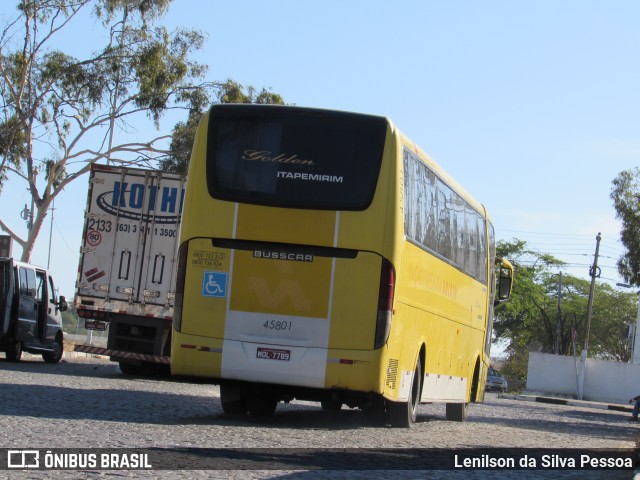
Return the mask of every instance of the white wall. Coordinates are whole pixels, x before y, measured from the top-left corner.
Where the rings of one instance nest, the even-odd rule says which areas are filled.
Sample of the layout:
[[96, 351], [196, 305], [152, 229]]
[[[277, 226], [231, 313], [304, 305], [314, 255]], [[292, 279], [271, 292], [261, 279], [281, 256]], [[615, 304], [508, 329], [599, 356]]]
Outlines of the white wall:
[[[640, 365], [636, 364], [607, 361], [595, 359], [587, 359], [585, 373], [583, 399], [586, 400], [617, 403], [627, 403], [629, 399], [640, 394]], [[548, 394], [577, 395], [577, 376], [576, 369], [580, 361], [571, 356], [563, 356], [530, 352], [529, 357], [527, 383], [527, 390]]]

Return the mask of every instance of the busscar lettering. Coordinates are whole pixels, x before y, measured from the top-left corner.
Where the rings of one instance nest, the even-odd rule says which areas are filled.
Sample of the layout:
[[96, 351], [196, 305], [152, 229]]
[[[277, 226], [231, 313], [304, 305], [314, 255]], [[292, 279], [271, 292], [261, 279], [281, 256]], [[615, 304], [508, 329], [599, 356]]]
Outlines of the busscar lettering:
[[306, 262], [313, 262], [314, 257], [310, 254], [306, 254], [289, 252], [284, 252], [261, 250], [255, 250], [253, 253], [254, 258], [272, 259], [281, 260], [297, 261]]
[[300, 159], [297, 154], [289, 155], [281, 153], [274, 156], [274, 155], [271, 151], [261, 150], [245, 150], [241, 158], [245, 160], [253, 161], [272, 162], [284, 164], [301, 165], [313, 166], [316, 163], [312, 160]]

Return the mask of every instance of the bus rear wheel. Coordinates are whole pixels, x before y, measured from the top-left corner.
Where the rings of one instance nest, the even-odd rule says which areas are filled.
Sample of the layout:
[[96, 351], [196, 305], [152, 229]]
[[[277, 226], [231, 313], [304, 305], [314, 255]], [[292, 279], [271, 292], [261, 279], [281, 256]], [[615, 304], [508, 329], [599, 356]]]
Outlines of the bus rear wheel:
[[420, 401], [422, 378], [422, 371], [420, 358], [418, 358], [412, 379], [410, 391], [410, 399], [406, 402], [388, 402], [387, 409], [388, 422], [393, 427], [409, 428], [415, 423], [417, 415], [417, 408]]
[[342, 403], [332, 398], [326, 398], [321, 401], [321, 408], [326, 411], [337, 411], [341, 410], [342, 406]]
[[277, 406], [277, 400], [270, 395], [252, 394], [247, 400], [247, 407], [250, 415], [256, 417], [265, 417], [273, 415]]
[[221, 385], [220, 390], [221, 405], [225, 414], [242, 415], [246, 414], [248, 410], [247, 405], [247, 401], [242, 389], [234, 385]]
[[446, 403], [446, 420], [451, 421], [461, 422], [465, 421], [468, 416], [468, 403]]

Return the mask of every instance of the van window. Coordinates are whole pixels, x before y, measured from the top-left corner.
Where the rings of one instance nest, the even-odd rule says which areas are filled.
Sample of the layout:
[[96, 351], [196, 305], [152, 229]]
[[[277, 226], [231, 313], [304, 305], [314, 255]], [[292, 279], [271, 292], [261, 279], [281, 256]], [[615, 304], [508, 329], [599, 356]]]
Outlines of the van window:
[[29, 297], [36, 297], [36, 284], [35, 273], [33, 270], [21, 267], [19, 269], [20, 293], [21, 295]]
[[46, 293], [45, 288], [46, 290], [45, 274], [42, 272], [36, 272], [36, 280], [37, 284], [36, 293], [36, 297], [38, 301], [43, 301], [46, 297]]
[[57, 300], [53, 280], [51, 276], [49, 276], [48, 279], [48, 288], [49, 288], [48, 292], [48, 296], [50, 303], [55, 304], [57, 303]]

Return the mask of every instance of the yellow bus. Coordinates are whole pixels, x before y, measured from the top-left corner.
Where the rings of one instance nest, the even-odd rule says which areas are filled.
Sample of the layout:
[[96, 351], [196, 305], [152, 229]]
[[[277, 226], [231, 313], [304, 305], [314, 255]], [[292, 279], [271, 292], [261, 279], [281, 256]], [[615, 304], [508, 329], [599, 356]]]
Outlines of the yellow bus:
[[494, 300], [503, 301], [510, 296], [512, 266], [504, 260], [495, 269], [494, 231], [485, 209], [385, 117], [298, 107], [226, 104], [213, 106], [200, 122], [191, 157], [181, 228], [171, 364], [172, 374], [207, 377], [220, 384], [222, 409], [228, 414], [273, 415], [278, 402], [296, 399], [319, 401], [324, 409], [360, 408], [394, 426], [412, 426], [419, 402], [446, 402], [446, 418], [458, 421], [466, 419], [468, 403], [482, 401], [488, 364]]

